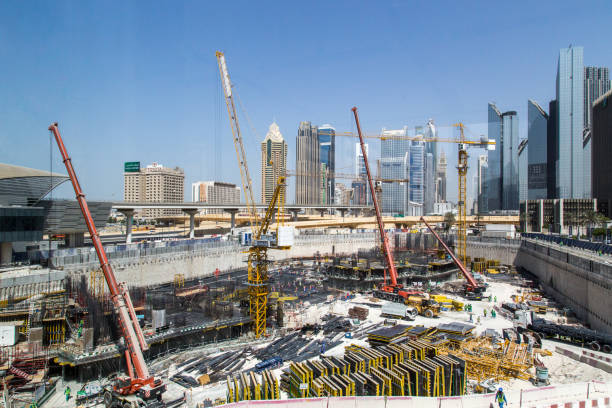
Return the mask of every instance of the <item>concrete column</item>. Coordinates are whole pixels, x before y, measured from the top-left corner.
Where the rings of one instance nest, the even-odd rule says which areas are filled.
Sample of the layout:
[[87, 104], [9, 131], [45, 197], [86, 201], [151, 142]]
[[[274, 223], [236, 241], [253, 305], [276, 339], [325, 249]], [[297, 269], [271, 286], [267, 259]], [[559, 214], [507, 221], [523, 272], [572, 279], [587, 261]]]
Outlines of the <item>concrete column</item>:
[[189, 238], [192, 239], [195, 237], [195, 216], [198, 212], [198, 210], [196, 209], [183, 209], [182, 211], [189, 215], [190, 220], [189, 223]]
[[317, 209], [317, 211], [319, 211], [321, 217], [324, 217], [324, 215], [327, 210], [325, 209]]
[[238, 209], [224, 209], [224, 212], [226, 212], [230, 213], [230, 220], [232, 230], [234, 227], [235, 229], [235, 218], [236, 214], [238, 211]]
[[132, 230], [133, 220], [134, 210], [132, 209], [118, 209], [118, 211], [122, 213], [126, 218], [126, 243], [128, 244], [132, 242]]
[[345, 218], [346, 212], [349, 210], [346, 208], [338, 208], [337, 211], [339, 211], [343, 219]]
[[288, 208], [290, 209], [285, 209], [290, 212], [291, 216], [291, 220], [294, 221], [298, 221], [298, 214], [299, 214], [301, 210], [300, 209], [292, 208]]
[[0, 265], [7, 265], [11, 263], [12, 261], [12, 243], [10, 242], [4, 242], [0, 243]]

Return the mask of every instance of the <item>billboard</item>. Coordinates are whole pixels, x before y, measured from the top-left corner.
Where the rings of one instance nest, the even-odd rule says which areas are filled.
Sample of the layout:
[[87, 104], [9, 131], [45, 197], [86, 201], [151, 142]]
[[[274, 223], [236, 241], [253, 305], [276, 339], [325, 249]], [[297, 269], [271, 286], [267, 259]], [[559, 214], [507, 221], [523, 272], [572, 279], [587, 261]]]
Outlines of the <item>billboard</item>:
[[139, 172], [140, 170], [140, 162], [125, 162], [124, 165], [124, 172]]

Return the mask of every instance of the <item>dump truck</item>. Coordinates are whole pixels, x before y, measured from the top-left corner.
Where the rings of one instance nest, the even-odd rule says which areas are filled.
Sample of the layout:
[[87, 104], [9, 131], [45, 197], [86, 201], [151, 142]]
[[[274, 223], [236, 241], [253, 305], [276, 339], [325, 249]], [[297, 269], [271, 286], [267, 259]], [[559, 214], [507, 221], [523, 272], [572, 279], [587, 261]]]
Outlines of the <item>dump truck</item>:
[[382, 307], [381, 316], [388, 317], [403, 319], [414, 320], [418, 314], [418, 310], [414, 307], [394, 302], [386, 302]]

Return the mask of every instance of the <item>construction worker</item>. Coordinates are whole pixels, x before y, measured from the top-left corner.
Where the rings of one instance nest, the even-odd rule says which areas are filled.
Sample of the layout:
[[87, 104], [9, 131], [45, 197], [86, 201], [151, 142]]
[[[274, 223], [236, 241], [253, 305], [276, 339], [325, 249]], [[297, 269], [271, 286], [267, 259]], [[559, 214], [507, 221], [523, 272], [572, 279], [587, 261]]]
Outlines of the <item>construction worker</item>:
[[497, 298], [495, 295], [494, 299], [494, 303], [497, 303]]
[[487, 317], [487, 310], [485, 309], [483, 309], [483, 313], [485, 318]]
[[492, 318], [496, 318], [496, 314], [495, 310], [492, 310], [491, 313]]
[[70, 397], [71, 390], [69, 386], [67, 386], [65, 390], [66, 401], [69, 401]]
[[507, 400], [503, 391], [503, 388], [500, 387], [497, 392], [495, 396], [495, 400], [498, 404], [499, 408], [504, 408], [504, 404], [507, 404]]

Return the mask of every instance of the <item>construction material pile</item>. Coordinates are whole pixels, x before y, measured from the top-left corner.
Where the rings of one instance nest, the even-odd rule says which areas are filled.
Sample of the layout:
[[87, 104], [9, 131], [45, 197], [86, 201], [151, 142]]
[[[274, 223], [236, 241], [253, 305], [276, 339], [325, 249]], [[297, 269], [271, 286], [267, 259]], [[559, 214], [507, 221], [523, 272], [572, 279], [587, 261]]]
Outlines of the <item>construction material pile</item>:
[[494, 379], [495, 381], [508, 380], [512, 378], [517, 378], [525, 380], [529, 380], [532, 376], [527, 372], [534, 364], [533, 354], [528, 344], [519, 344], [509, 341], [502, 343], [496, 343], [494, 339], [490, 337], [480, 337], [467, 340], [461, 343], [459, 348], [452, 350], [452, 355], [459, 357], [466, 362], [466, 372], [469, 379], [473, 379], [480, 382], [487, 379]]
[[366, 308], [357, 306], [354, 306], [348, 310], [348, 316], [351, 318], [355, 318], [363, 321], [367, 319], [369, 312], [370, 311]]
[[180, 385], [186, 388], [195, 387], [218, 381], [225, 377], [229, 373], [231, 373], [241, 369], [246, 362], [245, 355], [247, 352], [245, 349], [242, 353], [226, 352], [214, 357], [198, 357], [187, 360], [177, 367], [176, 372], [170, 379]]
[[422, 343], [393, 344], [372, 348], [355, 345], [347, 346], [343, 357], [322, 357], [320, 361], [308, 361], [301, 363], [294, 363], [281, 375], [281, 388], [294, 398], [300, 398], [324, 396], [440, 396], [461, 395], [465, 393], [466, 380], [465, 373], [465, 362], [459, 358], [449, 355], [437, 355], [437, 350]]
[[254, 371], [244, 372], [231, 376], [227, 376], [227, 403], [249, 400], [271, 400], [280, 399], [279, 385], [276, 377], [268, 370], [264, 370], [258, 376]]

